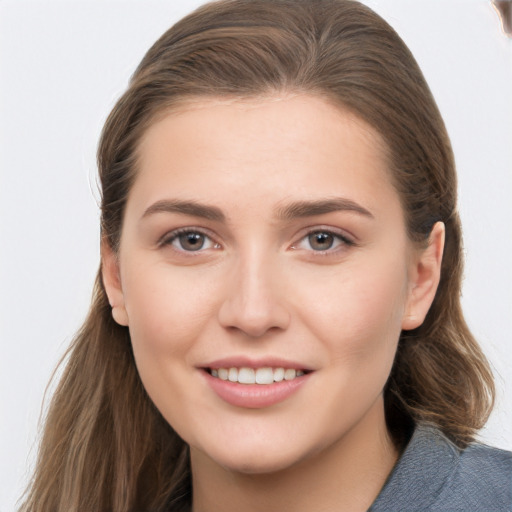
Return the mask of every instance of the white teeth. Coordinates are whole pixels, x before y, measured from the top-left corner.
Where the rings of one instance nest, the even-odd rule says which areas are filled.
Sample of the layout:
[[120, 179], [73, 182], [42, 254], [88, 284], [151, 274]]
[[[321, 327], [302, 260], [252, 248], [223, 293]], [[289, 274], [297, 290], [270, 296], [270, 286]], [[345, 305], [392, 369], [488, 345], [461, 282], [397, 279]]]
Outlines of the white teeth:
[[289, 380], [293, 380], [296, 376], [296, 370], [294, 369], [286, 369], [284, 373], [284, 379], [288, 381]]
[[278, 368], [264, 367], [256, 369], [245, 367], [238, 368], [232, 367], [230, 368], [225, 368], [211, 369], [211, 375], [225, 381], [236, 382], [243, 384], [255, 384], [268, 385], [276, 382], [280, 382], [284, 380], [289, 381], [302, 376], [306, 373], [302, 370]]
[[280, 367], [281, 368], [276, 368], [274, 371], [274, 380], [275, 382], [279, 382], [283, 380], [284, 378], [285, 371], [284, 368]]
[[242, 384], [255, 384], [256, 382], [255, 373], [254, 369], [243, 367], [239, 369], [238, 376], [238, 382]]
[[233, 367], [229, 369], [228, 377], [229, 381], [234, 382], [238, 382], [238, 369]]
[[272, 368], [266, 367], [262, 368], [257, 368], [255, 376], [255, 380], [257, 384], [272, 384], [274, 381], [274, 376]]

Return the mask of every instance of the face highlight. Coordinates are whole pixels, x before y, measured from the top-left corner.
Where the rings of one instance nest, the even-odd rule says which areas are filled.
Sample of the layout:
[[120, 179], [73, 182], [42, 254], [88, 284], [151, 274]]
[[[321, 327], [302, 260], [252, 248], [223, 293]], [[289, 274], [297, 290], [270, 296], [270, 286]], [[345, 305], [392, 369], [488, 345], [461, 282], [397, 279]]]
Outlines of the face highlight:
[[249, 100], [226, 103], [205, 99], [160, 119], [148, 129], [140, 144], [138, 175], [128, 198], [117, 265], [118, 278], [108, 278], [107, 289], [118, 322], [128, 324], [138, 371], [148, 394], [167, 421], [190, 446], [193, 459], [205, 458], [227, 468], [244, 472], [267, 472], [286, 468], [343, 442], [350, 433], [373, 425], [385, 429], [382, 392], [391, 369], [401, 329], [414, 327], [428, 307], [417, 308], [421, 278], [417, 255], [407, 237], [399, 198], [390, 181], [381, 139], [372, 128], [354, 116], [312, 96], [293, 96], [262, 100]]

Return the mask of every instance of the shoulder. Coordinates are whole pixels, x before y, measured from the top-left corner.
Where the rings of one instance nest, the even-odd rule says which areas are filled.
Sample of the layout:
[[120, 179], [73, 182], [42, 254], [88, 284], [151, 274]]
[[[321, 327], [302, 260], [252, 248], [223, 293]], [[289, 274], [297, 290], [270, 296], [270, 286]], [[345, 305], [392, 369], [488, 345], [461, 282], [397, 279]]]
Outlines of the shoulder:
[[491, 511], [512, 511], [512, 453], [507, 451], [489, 447], [482, 444], [476, 443], [469, 446], [461, 452], [455, 469], [446, 482], [439, 496], [436, 501], [438, 510], [456, 510], [457, 505], [460, 510]]
[[512, 453], [476, 443], [469, 446], [464, 450], [460, 450], [435, 427], [427, 425], [418, 425], [411, 440], [380, 494], [371, 508], [371, 512], [400, 511], [421, 511], [508, 512], [512, 511]]

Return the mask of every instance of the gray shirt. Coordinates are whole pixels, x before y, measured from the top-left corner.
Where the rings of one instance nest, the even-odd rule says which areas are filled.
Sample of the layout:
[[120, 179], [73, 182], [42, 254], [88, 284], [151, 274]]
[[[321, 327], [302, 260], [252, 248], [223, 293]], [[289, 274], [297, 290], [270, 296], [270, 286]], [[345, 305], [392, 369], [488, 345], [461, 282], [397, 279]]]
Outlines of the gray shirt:
[[456, 512], [512, 512], [512, 453], [476, 443], [470, 445], [464, 450], [460, 450], [436, 428], [428, 425], [419, 425], [402, 455], [369, 512], [417, 512], [435, 511]]

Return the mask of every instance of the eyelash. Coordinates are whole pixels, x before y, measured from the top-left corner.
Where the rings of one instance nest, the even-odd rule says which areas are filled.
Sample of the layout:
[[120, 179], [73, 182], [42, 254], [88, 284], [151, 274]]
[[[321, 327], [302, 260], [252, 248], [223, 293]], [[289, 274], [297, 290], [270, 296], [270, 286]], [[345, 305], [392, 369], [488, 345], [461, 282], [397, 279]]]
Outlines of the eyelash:
[[[173, 246], [175, 250], [179, 252], [192, 254], [196, 253], [198, 254], [209, 249], [218, 249], [222, 246], [214, 241], [213, 237], [201, 229], [188, 227], [177, 229], [165, 235], [158, 243], [158, 247], [169, 246]], [[339, 246], [346, 248], [356, 245], [353, 240], [342, 234], [329, 229], [316, 228], [309, 231], [300, 238], [296, 243], [292, 244], [291, 249], [296, 250], [302, 249], [300, 245], [311, 237], [317, 235], [326, 235], [333, 238], [333, 245], [336, 244], [335, 248], [330, 247], [324, 250], [316, 250], [311, 247], [304, 249], [310, 251], [316, 256], [328, 256], [340, 250]], [[180, 243], [181, 248], [174, 247], [174, 242], [179, 241], [180, 235], [199, 235], [203, 237], [205, 241], [209, 241], [211, 245], [205, 249], [202, 245], [198, 250], [186, 250]]]
[[304, 242], [308, 243], [308, 239], [316, 235], [326, 235], [333, 238], [333, 246], [323, 250], [316, 250], [311, 247], [310, 239], [309, 244], [310, 248], [304, 249], [310, 251], [316, 257], [328, 256], [336, 253], [339, 251], [356, 245], [352, 239], [341, 233], [328, 229], [317, 228], [307, 232], [305, 235], [300, 238], [298, 242], [293, 244], [291, 248], [295, 250], [303, 249], [299, 246]]
[[[213, 240], [212, 236], [200, 229], [196, 228], [190, 228], [185, 228], [177, 229], [165, 235], [161, 239], [158, 243], [158, 247], [169, 246], [173, 246], [174, 241], [179, 241], [179, 237], [182, 235], [199, 235], [203, 237], [205, 241], [209, 240], [212, 246], [206, 249], [216, 249], [220, 248], [220, 244], [219, 244]], [[177, 252], [188, 253], [200, 253], [205, 250], [202, 246], [196, 250], [186, 250], [182, 245], [181, 249], [174, 246], [174, 248]]]

